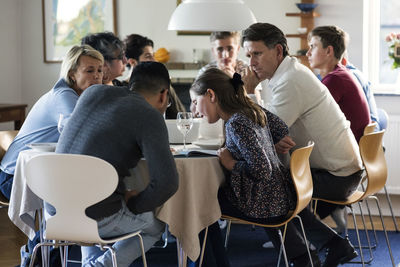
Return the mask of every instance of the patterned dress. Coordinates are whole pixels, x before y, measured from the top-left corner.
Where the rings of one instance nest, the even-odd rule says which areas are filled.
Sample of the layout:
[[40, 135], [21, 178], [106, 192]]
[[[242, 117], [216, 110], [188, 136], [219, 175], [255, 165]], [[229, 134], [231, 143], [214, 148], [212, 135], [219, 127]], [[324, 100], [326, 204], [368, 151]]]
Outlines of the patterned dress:
[[246, 216], [254, 218], [268, 218], [286, 215], [289, 210], [295, 208], [295, 191], [288, 170], [282, 166], [276, 154], [274, 144], [288, 134], [288, 129], [285, 123], [272, 113], [266, 112], [268, 119], [268, 126], [262, 127], [251, 121], [248, 117], [241, 113], [236, 113], [232, 115], [225, 125], [226, 133], [226, 146], [234, 158], [237, 162], [232, 170], [226, 178], [226, 185], [220, 189], [233, 206]]

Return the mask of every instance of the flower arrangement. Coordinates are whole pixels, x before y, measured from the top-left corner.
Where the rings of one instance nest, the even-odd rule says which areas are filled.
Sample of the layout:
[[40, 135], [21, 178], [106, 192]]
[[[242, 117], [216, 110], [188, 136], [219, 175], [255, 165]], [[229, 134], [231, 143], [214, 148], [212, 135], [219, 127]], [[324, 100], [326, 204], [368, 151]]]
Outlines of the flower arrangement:
[[386, 38], [386, 42], [388, 42], [389, 46], [389, 50], [388, 54], [389, 58], [393, 59], [392, 69], [400, 68], [400, 33], [396, 34], [397, 33], [390, 33]]

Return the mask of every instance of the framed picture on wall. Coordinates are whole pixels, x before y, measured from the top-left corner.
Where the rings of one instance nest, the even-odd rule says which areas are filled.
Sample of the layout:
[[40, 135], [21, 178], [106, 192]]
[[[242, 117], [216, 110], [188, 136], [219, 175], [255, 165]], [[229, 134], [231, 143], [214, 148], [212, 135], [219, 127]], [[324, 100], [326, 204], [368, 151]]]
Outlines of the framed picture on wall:
[[[210, 35], [211, 33], [212, 32], [204, 31], [177, 31], [177, 35]], [[177, 7], [180, 3], [181, 5], [182, 0], [177, 0]]]
[[42, 0], [43, 24], [44, 63], [54, 63], [61, 62], [68, 50], [74, 45], [79, 45], [81, 38], [90, 33], [109, 31], [113, 32], [117, 35], [116, 12], [116, 0]]

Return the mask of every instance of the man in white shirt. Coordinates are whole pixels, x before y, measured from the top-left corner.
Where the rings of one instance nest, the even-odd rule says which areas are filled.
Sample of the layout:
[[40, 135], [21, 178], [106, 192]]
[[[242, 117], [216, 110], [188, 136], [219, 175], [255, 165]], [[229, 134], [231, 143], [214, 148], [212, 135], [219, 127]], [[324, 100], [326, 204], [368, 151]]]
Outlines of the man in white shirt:
[[[314, 141], [315, 145], [310, 158], [314, 187], [314, 196], [338, 200], [345, 199], [355, 191], [361, 179], [362, 162], [358, 150], [358, 146], [348, 122], [328, 90], [307, 67], [299, 63], [296, 59], [289, 56], [286, 38], [282, 31], [275, 26], [267, 23], [257, 23], [252, 25], [243, 32], [242, 39], [242, 44], [249, 59], [249, 65], [254, 73], [253, 77], [259, 82], [268, 79], [269, 81], [268, 87], [272, 92], [269, 110], [279, 116], [289, 127], [289, 136], [283, 139], [276, 147], [278, 153], [286, 153], [291, 149], [307, 145], [308, 141]], [[331, 249], [323, 266], [336, 266], [341, 262], [345, 262], [353, 258], [357, 255], [350, 243], [346, 240], [335, 237], [330, 240], [316, 240], [317, 245]], [[287, 247], [289, 257], [298, 257], [301, 249], [299, 244], [303, 242], [297, 233], [294, 226], [287, 239], [291, 240]], [[318, 221], [306, 214], [312, 222], [318, 224]], [[326, 229], [319, 225], [323, 234]], [[269, 233], [271, 237], [274, 243], [274, 235]]]

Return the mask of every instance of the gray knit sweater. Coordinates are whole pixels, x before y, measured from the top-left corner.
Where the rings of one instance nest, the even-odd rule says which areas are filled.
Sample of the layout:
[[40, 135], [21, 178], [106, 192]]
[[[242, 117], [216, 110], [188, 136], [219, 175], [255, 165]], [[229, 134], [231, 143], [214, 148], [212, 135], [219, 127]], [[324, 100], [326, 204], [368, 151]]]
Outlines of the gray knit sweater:
[[137, 196], [130, 199], [127, 204], [130, 210], [136, 214], [152, 210], [163, 203], [176, 192], [178, 185], [178, 176], [174, 160], [169, 148], [168, 135], [164, 120], [160, 112], [155, 109], [138, 93], [129, 91], [126, 87], [120, 87], [101, 85], [95, 85], [86, 89], [79, 99], [71, 118], [62, 133], [55, 152], [62, 153], [82, 154], [95, 156], [103, 159], [112, 164], [116, 169], [120, 178], [118, 188], [111, 196], [87, 209], [87, 215], [97, 220], [110, 216], [120, 210], [125, 189], [122, 178], [129, 175], [129, 169], [134, 168], [143, 156], [146, 160], [149, 168], [150, 182], [146, 189]]

